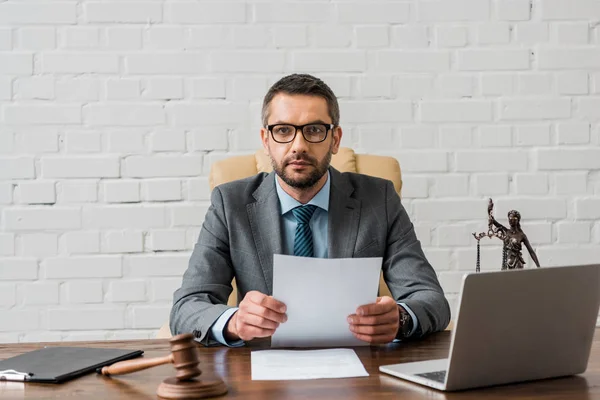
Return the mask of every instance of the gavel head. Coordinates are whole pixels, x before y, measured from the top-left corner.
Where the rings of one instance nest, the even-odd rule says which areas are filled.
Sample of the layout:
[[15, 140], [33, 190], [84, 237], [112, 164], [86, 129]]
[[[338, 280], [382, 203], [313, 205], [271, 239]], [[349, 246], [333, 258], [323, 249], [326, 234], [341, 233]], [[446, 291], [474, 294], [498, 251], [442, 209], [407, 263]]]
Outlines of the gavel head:
[[193, 334], [180, 334], [170, 339], [170, 344], [174, 366], [177, 370], [176, 379], [180, 381], [186, 381], [198, 376], [202, 373], [198, 366], [199, 362], [198, 353]]

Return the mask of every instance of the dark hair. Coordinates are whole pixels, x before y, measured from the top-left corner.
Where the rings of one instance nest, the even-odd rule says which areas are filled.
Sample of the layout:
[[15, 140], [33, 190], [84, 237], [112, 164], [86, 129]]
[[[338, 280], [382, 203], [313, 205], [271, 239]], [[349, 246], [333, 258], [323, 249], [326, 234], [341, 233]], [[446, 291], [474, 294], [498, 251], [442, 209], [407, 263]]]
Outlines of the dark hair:
[[275, 96], [280, 93], [284, 93], [290, 95], [306, 95], [324, 98], [327, 102], [329, 115], [332, 120], [332, 124], [338, 126], [340, 115], [339, 107], [336, 96], [328, 85], [318, 78], [307, 74], [293, 74], [284, 77], [271, 86], [264, 98], [262, 109], [262, 120], [263, 126], [267, 126], [269, 104]]

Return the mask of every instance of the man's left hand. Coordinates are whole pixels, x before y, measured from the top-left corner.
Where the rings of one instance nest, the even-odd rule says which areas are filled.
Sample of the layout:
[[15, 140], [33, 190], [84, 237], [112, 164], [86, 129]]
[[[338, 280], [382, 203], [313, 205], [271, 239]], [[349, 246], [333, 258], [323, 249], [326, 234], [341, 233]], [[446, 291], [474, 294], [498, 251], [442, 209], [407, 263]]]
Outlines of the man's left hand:
[[348, 316], [349, 327], [354, 336], [363, 341], [373, 344], [381, 344], [388, 343], [395, 339], [399, 328], [399, 311], [398, 306], [394, 299], [388, 296], [377, 297], [376, 303], [369, 304], [358, 307], [355, 314]]

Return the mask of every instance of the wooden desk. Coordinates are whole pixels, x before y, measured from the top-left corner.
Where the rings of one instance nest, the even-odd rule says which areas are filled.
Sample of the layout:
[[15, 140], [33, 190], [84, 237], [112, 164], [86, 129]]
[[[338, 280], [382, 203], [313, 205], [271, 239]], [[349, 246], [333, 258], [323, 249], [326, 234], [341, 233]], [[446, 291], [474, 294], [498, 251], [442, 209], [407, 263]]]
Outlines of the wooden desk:
[[[380, 373], [378, 365], [447, 357], [450, 333], [446, 332], [435, 334], [419, 342], [396, 344], [378, 347], [359, 347], [356, 351], [371, 376], [360, 378], [333, 379], [298, 381], [251, 381], [250, 350], [266, 348], [267, 342], [252, 343], [249, 347], [235, 349], [200, 347], [201, 367], [205, 373], [216, 373], [223, 378], [230, 391], [224, 398], [239, 399], [380, 399], [400, 398], [405, 399], [504, 399], [508, 398], [523, 399], [600, 399], [600, 328], [596, 333], [588, 368], [585, 375], [451, 393], [445, 393], [400, 380]], [[147, 370], [112, 378], [91, 374], [59, 385], [9, 382], [0, 382], [0, 399], [34, 399], [65, 398], [88, 399], [156, 399], [155, 390], [163, 379], [174, 374], [172, 365], [164, 365]], [[107, 347], [145, 350], [145, 358], [167, 355], [169, 350], [168, 340], [140, 340], [136, 341], [88, 342], [68, 343], [69, 346]], [[48, 345], [65, 347], [67, 343], [1, 345], [0, 346], [0, 360]]]

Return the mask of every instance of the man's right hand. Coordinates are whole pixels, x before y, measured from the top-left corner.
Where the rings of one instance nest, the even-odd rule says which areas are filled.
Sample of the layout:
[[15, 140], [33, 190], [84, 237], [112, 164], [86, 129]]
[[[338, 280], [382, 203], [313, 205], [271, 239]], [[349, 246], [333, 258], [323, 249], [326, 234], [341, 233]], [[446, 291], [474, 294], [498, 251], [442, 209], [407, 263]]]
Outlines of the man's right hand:
[[226, 340], [242, 340], [247, 341], [255, 338], [268, 337], [272, 336], [275, 331], [281, 323], [287, 322], [286, 308], [285, 304], [273, 298], [257, 291], [249, 291], [239, 305], [239, 308], [229, 320], [225, 330], [225, 336]]

